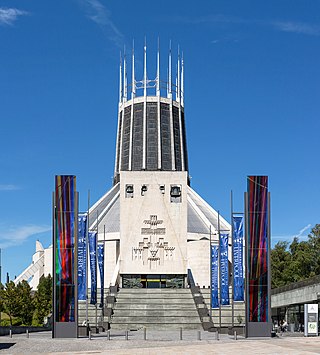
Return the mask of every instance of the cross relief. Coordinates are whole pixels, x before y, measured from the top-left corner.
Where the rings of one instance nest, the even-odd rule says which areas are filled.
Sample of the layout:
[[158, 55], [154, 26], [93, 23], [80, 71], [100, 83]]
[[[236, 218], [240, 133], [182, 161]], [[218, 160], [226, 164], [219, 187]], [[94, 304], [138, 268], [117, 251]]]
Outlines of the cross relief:
[[163, 224], [163, 220], [158, 220], [157, 215], [151, 215], [149, 220], [144, 220], [143, 224], [150, 225], [146, 228], [141, 228], [142, 241], [140, 241], [137, 247], [133, 247], [133, 254], [132, 256], [133, 260], [142, 261], [143, 265], [149, 265], [150, 269], [156, 269], [157, 265], [163, 265], [164, 261], [170, 260], [174, 260], [174, 253], [175, 247], [169, 246], [169, 242], [165, 241], [166, 228], [158, 227], [159, 225]]

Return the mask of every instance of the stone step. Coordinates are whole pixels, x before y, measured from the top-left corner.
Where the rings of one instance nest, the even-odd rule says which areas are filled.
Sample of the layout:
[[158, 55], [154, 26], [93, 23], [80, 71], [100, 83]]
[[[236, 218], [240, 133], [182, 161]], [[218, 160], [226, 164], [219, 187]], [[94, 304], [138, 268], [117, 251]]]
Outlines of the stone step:
[[[181, 316], [181, 311], [177, 310], [159, 310], [155, 309], [151, 310], [122, 310], [116, 309], [115, 308], [113, 317], [121, 317], [125, 316], [132, 317], [142, 316], [149, 317], [164, 317]], [[198, 317], [198, 314], [196, 310], [186, 310], [182, 313], [184, 317]]]
[[111, 320], [111, 329], [138, 329], [142, 327], [146, 327], [150, 329], [201, 329], [201, 322], [191, 293], [190, 289], [120, 289], [117, 295], [117, 300]]
[[156, 318], [152, 316], [128, 316], [112, 317], [112, 323], [122, 323], [126, 324], [133, 323], [141, 323], [150, 324], [155, 323], [170, 324], [174, 323], [178, 324], [193, 323], [201, 323], [199, 318], [198, 315], [196, 316], [185, 317], [181, 316], [160, 316]]
[[188, 288], [120, 288], [119, 291], [119, 293], [123, 294], [128, 293], [138, 293], [149, 294], [158, 293], [165, 294], [176, 293], [183, 294], [187, 293], [188, 294], [190, 293], [190, 289]]
[[187, 309], [190, 309], [190, 307], [193, 307], [194, 303], [165, 303], [167, 304], [161, 303], [163, 304], [157, 303], [143, 303], [139, 304], [135, 303], [122, 303], [117, 302], [115, 305], [115, 309], [119, 310], [122, 309], [126, 310], [137, 309], [151, 309], [170, 310], [179, 310], [183, 311]]
[[[145, 328], [148, 330], [169, 330], [176, 331], [177, 333], [177, 340], [178, 338], [180, 333], [180, 329], [187, 330], [203, 330], [201, 323], [189, 323], [185, 324], [177, 323], [166, 324], [160, 323], [132, 323], [126, 324], [116, 323], [112, 323], [111, 325], [111, 329], [114, 330], [139, 330], [143, 328]], [[147, 336], [148, 338], [148, 334], [147, 332]]]
[[174, 294], [176, 293], [168, 294], [157, 293], [153, 294], [142, 294], [142, 293], [138, 295], [139, 294], [127, 294], [119, 293], [116, 298], [119, 299], [133, 299], [137, 297], [143, 298], [146, 299], [155, 299], [159, 298], [164, 299], [162, 298], [171, 299], [192, 299], [192, 295], [190, 293], [188, 294], [185, 293], [181, 294]]
[[177, 299], [159, 298], [153, 298], [147, 299], [147, 298], [129, 299], [125, 299], [118, 297], [120, 298], [117, 298], [116, 304], [128, 304], [126, 303], [135, 304], [178, 304], [176, 305], [182, 304], [180, 303], [194, 305], [194, 302], [192, 298], [188, 299], [181, 299], [175, 298]]

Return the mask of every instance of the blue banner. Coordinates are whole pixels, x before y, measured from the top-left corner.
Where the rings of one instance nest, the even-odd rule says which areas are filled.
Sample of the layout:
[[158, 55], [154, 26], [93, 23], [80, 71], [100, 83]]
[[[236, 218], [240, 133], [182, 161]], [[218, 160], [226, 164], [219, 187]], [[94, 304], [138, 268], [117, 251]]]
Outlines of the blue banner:
[[220, 293], [221, 305], [229, 305], [229, 281], [228, 260], [228, 234], [220, 234]]
[[86, 280], [86, 264], [87, 260], [86, 255], [86, 230], [87, 218], [87, 214], [78, 214], [78, 300], [86, 300], [87, 289]]
[[211, 307], [214, 308], [218, 308], [219, 306], [218, 291], [218, 246], [212, 245], [211, 248]]
[[243, 252], [243, 230], [244, 220], [243, 216], [233, 216], [232, 220], [233, 226], [233, 282], [234, 288], [233, 292], [234, 296], [234, 301], [244, 301], [244, 287]]
[[97, 302], [97, 256], [96, 252], [97, 242], [97, 233], [95, 232], [90, 232], [88, 233], [89, 243], [89, 249], [90, 261], [91, 281], [91, 295], [90, 304], [96, 304]]
[[104, 304], [104, 244], [98, 244], [97, 251], [98, 249], [98, 263], [100, 275], [101, 292], [101, 296], [100, 307], [102, 308]]

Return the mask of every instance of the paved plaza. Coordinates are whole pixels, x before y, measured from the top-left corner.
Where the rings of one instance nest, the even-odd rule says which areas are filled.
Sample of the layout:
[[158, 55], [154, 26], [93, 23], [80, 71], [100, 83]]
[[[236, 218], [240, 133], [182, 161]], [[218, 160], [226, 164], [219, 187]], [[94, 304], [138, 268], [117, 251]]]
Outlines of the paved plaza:
[[90, 341], [88, 338], [70, 339], [51, 339], [51, 332], [41, 333], [30, 333], [29, 339], [25, 334], [15, 335], [11, 338], [6, 336], [0, 338], [0, 348], [1, 354], [26, 354], [45, 353], [64, 354], [68, 353], [77, 354], [115, 354], [119, 355], [136, 354], [142, 355], [147, 354], [194, 354], [265, 354], [320, 354], [320, 337], [314, 338], [306, 338], [302, 336], [291, 336], [288, 334], [276, 338], [246, 339], [240, 336], [235, 340], [233, 336], [229, 336], [224, 334], [220, 335], [217, 341], [215, 333], [201, 332], [201, 341], [197, 331], [184, 331], [182, 335], [184, 339], [180, 340], [180, 331], [151, 331], [147, 332], [147, 340], [144, 340], [144, 334], [142, 330], [141, 331], [129, 332], [127, 341], [125, 332], [116, 331], [111, 333], [111, 337], [109, 341], [106, 334], [100, 335], [94, 335]]

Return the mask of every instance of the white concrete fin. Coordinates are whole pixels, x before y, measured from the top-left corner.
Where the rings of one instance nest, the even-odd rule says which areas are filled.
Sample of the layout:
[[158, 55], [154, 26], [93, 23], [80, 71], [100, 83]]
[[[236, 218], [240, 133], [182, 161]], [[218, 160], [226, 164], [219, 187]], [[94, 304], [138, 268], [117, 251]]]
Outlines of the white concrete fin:
[[42, 243], [38, 240], [36, 242], [36, 252], [43, 252], [44, 250]]

